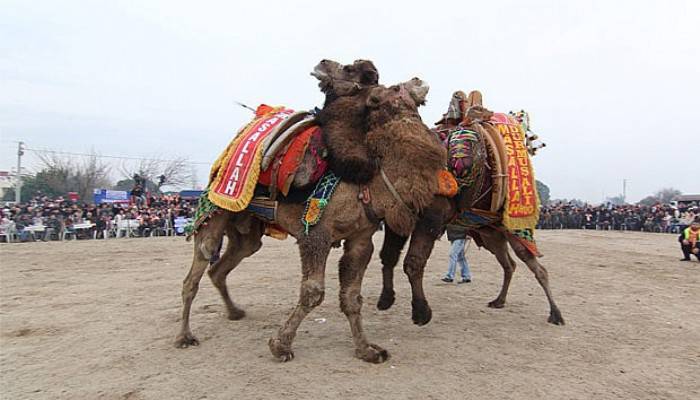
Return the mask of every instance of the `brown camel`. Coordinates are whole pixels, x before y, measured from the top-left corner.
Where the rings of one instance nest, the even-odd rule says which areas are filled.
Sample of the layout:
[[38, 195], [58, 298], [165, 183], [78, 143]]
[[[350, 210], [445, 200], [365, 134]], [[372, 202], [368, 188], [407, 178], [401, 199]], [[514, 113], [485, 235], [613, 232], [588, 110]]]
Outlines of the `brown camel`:
[[[483, 184], [478, 188], [464, 191], [453, 200], [437, 196], [430, 207], [425, 209], [412, 234], [410, 244], [404, 262], [404, 270], [408, 277], [412, 287], [412, 320], [419, 325], [424, 325], [430, 321], [432, 314], [422, 288], [423, 271], [434, 246], [434, 242], [443, 234], [446, 225], [454, 216], [458, 210], [474, 209], [489, 210], [492, 204], [494, 181], [490, 173], [484, 173]], [[495, 255], [504, 272], [502, 288], [496, 299], [488, 303], [489, 308], [504, 308], [509, 286], [516, 264], [508, 251], [509, 244], [518, 258], [524, 262], [534, 274], [544, 291], [550, 306], [548, 322], [558, 325], [564, 325], [564, 320], [552, 296], [547, 270], [526, 247], [511, 235], [507, 234], [501, 225], [481, 227], [468, 232], [478, 245], [484, 247]], [[385, 236], [380, 255], [383, 266], [383, 288], [377, 304], [378, 309], [385, 310], [391, 307], [396, 299], [393, 287], [393, 271], [409, 235], [394, 231], [390, 225], [385, 231]], [[467, 112], [466, 128], [486, 134], [485, 130], [497, 130], [488, 121], [492, 113], [481, 106], [481, 95], [477, 92], [471, 92], [479, 95], [470, 94], [467, 102], [474, 101]], [[448, 115], [440, 123], [437, 130], [454, 128], [455, 122]], [[474, 161], [482, 164], [482, 171], [490, 171], [489, 162], [485, 157]], [[482, 140], [480, 154], [488, 154], [485, 144]]]
[[[366, 109], [367, 144], [389, 141], [390, 147], [376, 150], [376, 156], [380, 158], [379, 167], [386, 179], [377, 174], [364, 186], [343, 182], [339, 184], [319, 223], [305, 235], [301, 220], [304, 204], [280, 202], [277, 211], [277, 224], [297, 238], [302, 264], [302, 280], [298, 304], [277, 335], [268, 341], [273, 356], [283, 361], [291, 360], [294, 356], [291, 346], [299, 325], [306, 315], [323, 301], [325, 268], [326, 260], [333, 243], [344, 240], [344, 253], [339, 262], [340, 290], [340, 307], [350, 324], [357, 357], [369, 362], [384, 362], [388, 357], [387, 351], [367, 341], [361, 323], [361, 283], [373, 250], [372, 235], [378, 228], [379, 221], [390, 215], [395, 219], [413, 220], [432, 199], [437, 191], [437, 172], [444, 168], [446, 157], [445, 149], [435, 142], [428, 129], [421, 121], [416, 107], [423, 103], [427, 89], [420, 80], [415, 79], [406, 83], [388, 88], [380, 86], [370, 88], [360, 87], [350, 96], [365, 103]], [[246, 211], [238, 213], [222, 212], [213, 215], [206, 226], [201, 227], [195, 238], [194, 258], [191, 269], [183, 283], [183, 305], [182, 326], [174, 344], [179, 348], [198, 344], [189, 327], [190, 307], [198, 289], [198, 284], [219, 241], [225, 233], [229, 240], [223, 256], [209, 269], [209, 275], [225, 302], [230, 319], [240, 319], [246, 314], [232, 302], [226, 286], [226, 275], [244, 259], [260, 249], [264, 227], [262, 223]], [[412, 231], [414, 226], [394, 226], [399, 232]], [[371, 202], [365, 203], [359, 198], [361, 194], [370, 193]], [[353, 123], [340, 109], [337, 117]], [[414, 160], [411, 168], [404, 168], [407, 159]], [[327, 106], [332, 103], [332, 97], [343, 98], [335, 93], [330, 97]], [[328, 114], [327, 123], [333, 121], [333, 116]]]

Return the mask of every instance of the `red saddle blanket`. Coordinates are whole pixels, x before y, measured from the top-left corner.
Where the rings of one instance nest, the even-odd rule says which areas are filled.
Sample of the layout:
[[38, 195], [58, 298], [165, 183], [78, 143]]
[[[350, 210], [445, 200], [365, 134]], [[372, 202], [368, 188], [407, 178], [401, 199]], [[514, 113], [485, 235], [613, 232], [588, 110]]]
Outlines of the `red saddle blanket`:
[[270, 193], [282, 192], [286, 196], [292, 186], [301, 187], [314, 183], [322, 176], [326, 168], [326, 163], [323, 158], [325, 151], [320, 129], [316, 124], [312, 114], [307, 112], [297, 112], [284, 107], [272, 107], [261, 104], [256, 111], [255, 118], [238, 132], [236, 136], [219, 157], [211, 168], [208, 198], [216, 206], [235, 212], [243, 210], [249, 205], [257, 185], [262, 184], [270, 187]]
[[327, 168], [327, 162], [323, 157], [325, 149], [320, 127], [314, 125], [307, 128], [291, 140], [285, 149], [278, 154], [268, 168], [262, 171], [258, 179], [258, 183], [270, 187], [272, 191], [276, 190], [286, 196], [292, 186], [299, 187], [304, 187], [318, 181], [323, 175]]

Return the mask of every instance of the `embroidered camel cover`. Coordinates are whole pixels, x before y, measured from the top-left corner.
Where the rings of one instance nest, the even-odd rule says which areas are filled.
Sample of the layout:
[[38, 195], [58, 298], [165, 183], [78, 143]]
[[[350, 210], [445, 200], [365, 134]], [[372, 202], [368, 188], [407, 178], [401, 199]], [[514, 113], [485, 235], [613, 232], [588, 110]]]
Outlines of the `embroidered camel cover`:
[[272, 134], [279, 125], [293, 114], [293, 110], [282, 107], [273, 107], [262, 105], [257, 108], [255, 118], [240, 130], [236, 136], [213, 164], [210, 174], [209, 192], [208, 196], [210, 201], [217, 206], [235, 212], [245, 209], [251, 201], [260, 173], [263, 155], [265, 138]]

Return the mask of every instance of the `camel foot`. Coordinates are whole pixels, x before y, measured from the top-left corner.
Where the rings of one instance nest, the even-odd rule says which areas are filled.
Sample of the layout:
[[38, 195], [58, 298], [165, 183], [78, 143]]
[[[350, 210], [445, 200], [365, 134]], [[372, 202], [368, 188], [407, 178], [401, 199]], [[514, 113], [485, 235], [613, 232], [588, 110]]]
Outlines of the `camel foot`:
[[270, 350], [274, 357], [281, 361], [281, 362], [285, 362], [290, 361], [294, 359], [294, 354], [290, 347], [282, 343], [280, 339], [276, 338], [271, 338], [268, 343]]
[[382, 291], [382, 292], [378, 301], [377, 305], [377, 309], [382, 310], [386, 310], [390, 308], [391, 308], [395, 301], [395, 294], [393, 290], [389, 291]]
[[432, 318], [432, 311], [427, 301], [423, 299], [424, 300], [412, 300], [412, 319], [415, 324], [421, 326], [429, 323]]
[[389, 353], [384, 349], [379, 346], [373, 344], [369, 344], [366, 348], [362, 349], [356, 349], [356, 357], [368, 362], [377, 364], [385, 362], [389, 357]]
[[183, 348], [181, 349], [187, 348], [191, 346], [199, 346], [199, 341], [192, 334], [188, 332], [188, 333], [178, 335], [175, 340], [174, 345], [177, 348]]
[[228, 311], [228, 319], [231, 320], [239, 320], [245, 317], [246, 315], [245, 311], [241, 309], [237, 308], [234, 308]]
[[553, 324], [556, 325], [565, 325], [565, 322], [559, 310], [555, 308], [550, 311], [550, 316], [549, 314], [548, 322]]
[[496, 299], [488, 303], [488, 307], [493, 308], [498, 308], [496, 309], [504, 308], [505, 302], [498, 299]]

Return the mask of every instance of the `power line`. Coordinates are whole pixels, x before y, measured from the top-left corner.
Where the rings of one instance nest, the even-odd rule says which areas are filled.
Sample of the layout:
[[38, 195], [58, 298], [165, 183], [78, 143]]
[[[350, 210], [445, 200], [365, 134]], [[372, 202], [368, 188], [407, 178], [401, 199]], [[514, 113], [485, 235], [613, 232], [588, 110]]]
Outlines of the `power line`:
[[[40, 149], [26, 148], [28, 150], [39, 153], [49, 153], [88, 157], [105, 158], [115, 159], [134, 160], [152, 161], [159, 162], [173, 162], [178, 160], [161, 159], [144, 157], [124, 156], [105, 155], [84, 153], [71, 152], [63, 151]], [[192, 164], [207, 165], [211, 165], [211, 162], [187, 161], [187, 163]]]

